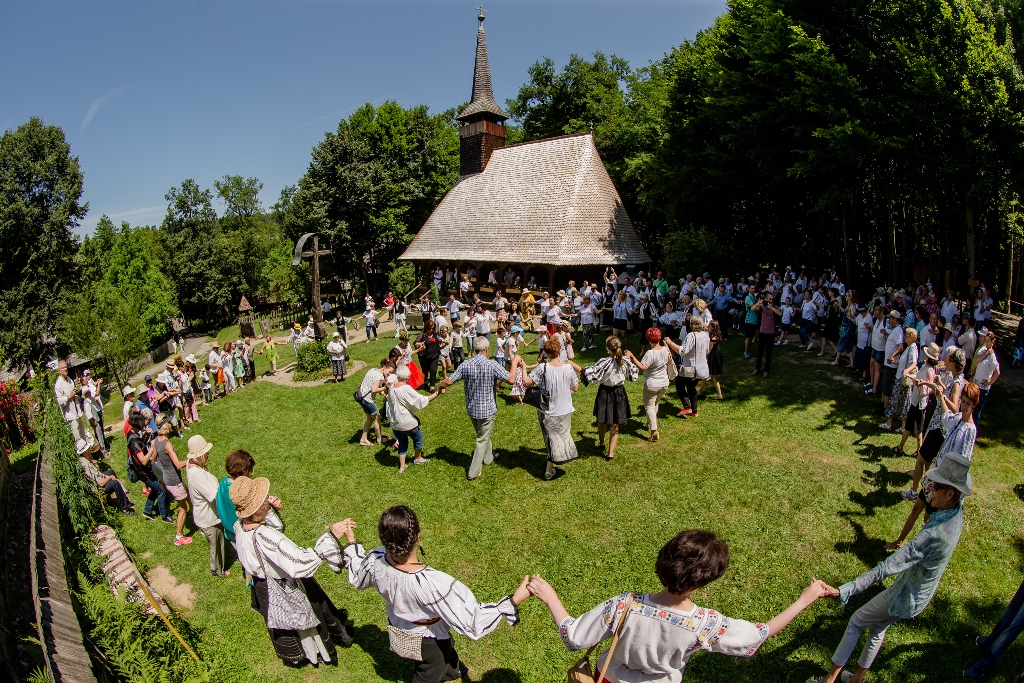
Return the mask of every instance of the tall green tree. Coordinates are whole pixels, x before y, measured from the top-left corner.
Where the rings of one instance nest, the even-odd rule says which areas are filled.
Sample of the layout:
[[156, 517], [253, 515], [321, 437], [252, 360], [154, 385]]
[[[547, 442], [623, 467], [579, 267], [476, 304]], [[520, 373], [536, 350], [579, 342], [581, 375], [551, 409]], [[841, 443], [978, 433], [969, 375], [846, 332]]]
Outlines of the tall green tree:
[[89, 206], [81, 202], [83, 178], [77, 157], [73, 156], [61, 128], [44, 124], [41, 119], [34, 117], [13, 131], [7, 130], [0, 138], [0, 296], [0, 347], [5, 358], [15, 365], [31, 364], [41, 360], [54, 349], [57, 322], [74, 294], [77, 285], [75, 255], [79, 246], [74, 233]]
[[178, 305], [187, 323], [211, 323], [224, 319], [230, 294], [220, 278], [217, 242], [220, 229], [210, 190], [200, 188], [193, 179], [187, 179], [178, 186], [171, 188], [165, 196], [168, 203], [167, 213], [159, 230], [167, 253], [165, 272], [173, 283]]
[[383, 279], [387, 270], [458, 177], [458, 137], [450, 112], [432, 115], [424, 105], [405, 109], [391, 100], [376, 107], [367, 103], [338, 125], [313, 151], [312, 160], [290, 201], [285, 225], [288, 238], [294, 240], [304, 232], [319, 232], [329, 236], [335, 274], [360, 279], [369, 287], [372, 275]]

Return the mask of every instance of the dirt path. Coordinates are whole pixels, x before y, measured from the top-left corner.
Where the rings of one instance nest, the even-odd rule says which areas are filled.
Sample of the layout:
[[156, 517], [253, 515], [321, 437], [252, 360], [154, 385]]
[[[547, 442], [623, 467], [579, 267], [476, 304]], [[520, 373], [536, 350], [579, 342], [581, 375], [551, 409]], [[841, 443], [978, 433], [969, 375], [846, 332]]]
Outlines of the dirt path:
[[[292, 387], [308, 387], [334, 383], [332, 377], [310, 381], [297, 381], [293, 379], [296, 363], [292, 362], [287, 366], [278, 370], [277, 373], [272, 375], [268, 373], [258, 377], [258, 381], [268, 381], [275, 384]], [[348, 362], [346, 373], [347, 377], [359, 372], [366, 368], [366, 363], [362, 361], [357, 360]]]

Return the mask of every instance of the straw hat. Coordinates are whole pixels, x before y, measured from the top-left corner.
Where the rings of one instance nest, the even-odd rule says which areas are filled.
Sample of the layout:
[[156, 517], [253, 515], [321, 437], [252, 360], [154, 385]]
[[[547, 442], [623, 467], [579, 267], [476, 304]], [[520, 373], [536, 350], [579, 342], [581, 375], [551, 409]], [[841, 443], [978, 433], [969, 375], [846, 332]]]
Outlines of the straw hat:
[[301, 325], [298, 321], [293, 324], [293, 328], [297, 330], [299, 330], [301, 329]]
[[135, 393], [139, 396], [144, 395], [148, 392], [148, 387], [144, 384], [140, 384], [137, 388]]
[[694, 301], [693, 305], [696, 309], [702, 313], [706, 310], [708, 305], [707, 302], [699, 298]]
[[242, 476], [234, 480], [229, 491], [229, 497], [236, 507], [237, 515], [241, 520], [249, 517], [257, 511], [268, 497], [270, 483], [268, 479], [262, 477], [254, 479]]
[[205, 438], [200, 435], [194, 435], [189, 438], [187, 443], [188, 447], [188, 458], [196, 458], [208, 454], [214, 445], [207, 442]]
[[335, 331], [332, 336], [334, 338], [340, 338], [340, 336], [341, 336], [339, 332]]
[[121, 393], [124, 398], [135, 393], [135, 388], [129, 385], [127, 385], [122, 388]]
[[198, 362], [193, 354], [189, 354], [185, 359], [186, 362], [194, 365]]
[[926, 475], [932, 482], [952, 486], [966, 496], [971, 495], [972, 481], [969, 471], [970, 462], [963, 454], [956, 452], [950, 452], [943, 460], [941, 464], [928, 470]]
[[899, 312], [895, 310], [891, 310], [888, 315], [888, 317], [893, 318], [900, 319], [903, 317], [902, 316]]
[[220, 347], [219, 343], [216, 340], [212, 345], [212, 349], [219, 349]]
[[941, 349], [934, 341], [925, 346], [923, 350], [926, 357], [934, 361], [938, 360], [941, 354]]

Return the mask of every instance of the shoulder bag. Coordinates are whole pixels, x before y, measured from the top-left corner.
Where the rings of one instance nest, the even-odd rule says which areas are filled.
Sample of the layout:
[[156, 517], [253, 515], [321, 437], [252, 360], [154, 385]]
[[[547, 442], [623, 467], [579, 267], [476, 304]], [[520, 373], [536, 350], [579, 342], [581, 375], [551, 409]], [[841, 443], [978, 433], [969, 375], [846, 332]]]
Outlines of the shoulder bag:
[[589, 648], [582, 658], [575, 663], [567, 672], [567, 683], [603, 683], [606, 674], [612, 659], [612, 657], [635, 596], [630, 594], [618, 626], [615, 631], [606, 659], [599, 676], [595, 678], [590, 661], [590, 657], [599, 644]]
[[257, 544], [258, 530], [253, 535], [253, 546], [263, 571], [267, 587], [268, 603], [267, 607], [266, 624], [269, 629], [284, 630], [302, 630], [316, 627], [320, 622], [313, 612], [312, 607], [302, 587], [301, 582], [291, 577], [280, 580], [270, 577], [266, 570], [261, 552]]
[[669, 382], [673, 382], [677, 378], [679, 373], [678, 368], [674, 360], [673, 355], [670, 350], [666, 348], [666, 352], [668, 357], [666, 366], [667, 374]]
[[[680, 374], [683, 379], [696, 379], [696, 357], [697, 352], [696, 337], [694, 337], [693, 354], [693, 361], [691, 365], [681, 367]], [[688, 334], [696, 334], [692, 332]]]
[[523, 402], [542, 411], [548, 411], [550, 399], [550, 394], [543, 386], [546, 375], [546, 364], [545, 366], [541, 386], [535, 384], [527, 388], [523, 397]]

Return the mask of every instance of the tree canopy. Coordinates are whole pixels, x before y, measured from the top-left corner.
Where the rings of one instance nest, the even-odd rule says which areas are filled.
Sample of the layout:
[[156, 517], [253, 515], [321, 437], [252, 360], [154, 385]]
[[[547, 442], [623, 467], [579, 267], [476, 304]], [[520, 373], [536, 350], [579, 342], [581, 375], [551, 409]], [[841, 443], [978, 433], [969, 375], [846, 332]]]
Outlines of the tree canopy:
[[73, 294], [76, 281], [75, 255], [79, 246], [74, 232], [89, 207], [81, 202], [83, 178], [77, 157], [72, 156], [63, 132], [59, 127], [45, 125], [41, 119], [33, 117], [30, 121], [0, 136], [0, 254], [0, 347], [4, 357], [16, 366], [40, 362], [54, 347], [57, 322]]

